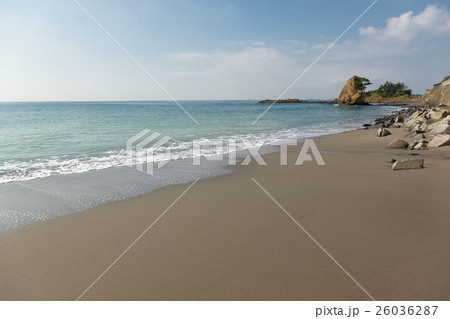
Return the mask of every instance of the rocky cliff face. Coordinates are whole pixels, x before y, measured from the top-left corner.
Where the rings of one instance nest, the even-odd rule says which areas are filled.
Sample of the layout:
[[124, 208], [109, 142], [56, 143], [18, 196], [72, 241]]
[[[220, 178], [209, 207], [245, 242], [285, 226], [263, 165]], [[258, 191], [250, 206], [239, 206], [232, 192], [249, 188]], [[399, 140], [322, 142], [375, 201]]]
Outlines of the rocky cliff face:
[[340, 95], [337, 99], [333, 100], [333, 103], [353, 105], [362, 105], [367, 104], [365, 101], [364, 94], [362, 90], [355, 87], [355, 82], [359, 81], [360, 78], [358, 76], [354, 76], [348, 80], [341, 91]]
[[436, 106], [443, 105], [450, 106], [450, 78], [449, 80], [443, 81], [439, 83], [434, 85], [433, 89], [427, 93], [425, 97], [425, 101], [428, 105], [432, 106]]

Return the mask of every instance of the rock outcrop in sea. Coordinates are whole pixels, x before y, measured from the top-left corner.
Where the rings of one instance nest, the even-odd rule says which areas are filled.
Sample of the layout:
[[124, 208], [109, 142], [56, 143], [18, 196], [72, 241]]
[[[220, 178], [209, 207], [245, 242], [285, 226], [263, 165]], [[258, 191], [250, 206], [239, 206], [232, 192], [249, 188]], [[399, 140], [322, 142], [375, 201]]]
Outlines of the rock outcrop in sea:
[[333, 100], [333, 103], [339, 104], [356, 105], [363, 105], [367, 104], [365, 101], [364, 93], [362, 89], [358, 87], [357, 83], [361, 83], [361, 78], [355, 75], [347, 81], [342, 90], [338, 98]]

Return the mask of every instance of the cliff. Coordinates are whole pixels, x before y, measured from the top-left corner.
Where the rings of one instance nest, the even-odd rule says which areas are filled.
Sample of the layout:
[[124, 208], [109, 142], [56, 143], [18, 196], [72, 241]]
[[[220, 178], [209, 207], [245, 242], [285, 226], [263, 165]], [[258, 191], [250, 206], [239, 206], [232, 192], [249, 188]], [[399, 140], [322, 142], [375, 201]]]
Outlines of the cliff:
[[443, 81], [434, 85], [432, 90], [428, 91], [428, 89], [425, 97], [425, 101], [427, 105], [432, 106], [436, 106], [443, 105], [450, 106], [450, 79], [444, 79]]
[[338, 98], [333, 100], [333, 103], [341, 104], [356, 105], [362, 105], [366, 104], [363, 91], [359, 87], [358, 83], [361, 84], [361, 78], [357, 76], [354, 76], [348, 80], [344, 86]]

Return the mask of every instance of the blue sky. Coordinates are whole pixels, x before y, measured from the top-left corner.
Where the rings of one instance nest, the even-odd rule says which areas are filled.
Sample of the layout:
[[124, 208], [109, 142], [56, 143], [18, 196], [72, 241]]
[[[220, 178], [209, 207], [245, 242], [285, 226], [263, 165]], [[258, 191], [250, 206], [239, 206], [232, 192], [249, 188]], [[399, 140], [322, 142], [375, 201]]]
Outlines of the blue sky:
[[[132, 1], [106, 0], [78, 0], [176, 99], [261, 99], [278, 97], [374, 0], [279, 0], [136, 0]], [[109, 37], [71, 0], [0, 0], [0, 101], [123, 100], [168, 100], [167, 95], [133, 63]], [[367, 77], [372, 80], [374, 88], [388, 80], [405, 82], [416, 93], [421, 93], [450, 73], [450, 7], [449, 1], [397, 0], [379, 0], [357, 24], [313, 67], [283, 96], [302, 98], [335, 98], [347, 79], [355, 74]]]

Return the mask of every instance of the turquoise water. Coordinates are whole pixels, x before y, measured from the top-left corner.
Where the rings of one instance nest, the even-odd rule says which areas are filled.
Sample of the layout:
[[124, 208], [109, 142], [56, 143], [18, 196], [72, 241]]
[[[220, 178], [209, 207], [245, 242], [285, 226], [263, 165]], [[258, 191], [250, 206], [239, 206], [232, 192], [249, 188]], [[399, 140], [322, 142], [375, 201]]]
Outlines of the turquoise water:
[[[225, 161], [203, 160], [200, 166], [193, 165], [192, 141], [208, 144], [202, 148], [202, 154], [227, 153], [226, 147], [220, 151], [214, 144], [221, 142], [226, 146], [229, 139], [236, 140], [240, 158], [246, 154], [245, 145], [238, 142], [244, 138], [254, 146], [264, 145], [266, 151], [275, 151], [279, 148], [267, 144], [286, 138], [307, 138], [359, 128], [364, 124], [397, 108], [386, 106], [364, 106], [348, 107], [323, 104], [276, 104], [255, 125], [251, 125], [268, 106], [251, 101], [185, 101], [181, 103], [200, 125], [195, 124], [174, 102], [128, 102], [0, 103], [0, 232], [85, 210], [105, 203], [132, 197], [169, 185], [191, 182], [199, 178], [207, 178], [228, 172]], [[126, 141], [146, 128], [172, 138], [153, 151], [154, 159], [134, 153], [126, 148]], [[165, 165], [154, 171], [153, 176], [137, 170], [133, 164], [147, 163], [150, 159], [152, 168], [164, 161]]]
[[[208, 142], [232, 138], [241, 138], [250, 139], [253, 145], [267, 144], [283, 138], [295, 137], [302, 138], [338, 132], [357, 128], [378, 116], [388, 113], [395, 108], [387, 106], [368, 106], [348, 107], [325, 104], [276, 104], [255, 125], [251, 125], [268, 106], [267, 104], [258, 104], [254, 101], [185, 101], [181, 103], [200, 125], [191, 120], [176, 104], [170, 101], [153, 102], [56, 102], [0, 103], [0, 183], [14, 182], [46, 177], [51, 175], [72, 174], [126, 165], [130, 163], [131, 157], [125, 146], [127, 140], [144, 129], [150, 129], [172, 138], [155, 153], [154, 161], [181, 159], [192, 157], [192, 140]], [[170, 155], [165, 151], [170, 149]]]

